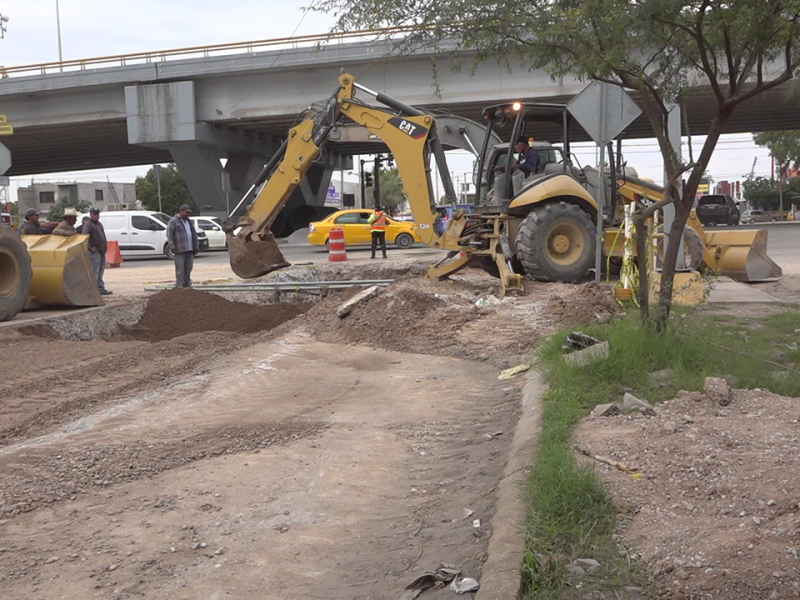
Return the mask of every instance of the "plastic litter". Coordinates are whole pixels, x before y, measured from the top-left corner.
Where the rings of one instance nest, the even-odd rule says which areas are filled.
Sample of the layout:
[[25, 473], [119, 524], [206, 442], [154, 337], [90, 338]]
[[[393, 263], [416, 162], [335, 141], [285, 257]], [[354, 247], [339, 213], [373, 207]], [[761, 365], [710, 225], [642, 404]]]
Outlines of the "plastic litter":
[[506, 380], [511, 379], [517, 375], [524, 372], [529, 371], [531, 367], [528, 363], [511, 368], [507, 369], [501, 372], [497, 379]]
[[465, 593], [477, 591], [479, 588], [479, 583], [475, 579], [469, 578], [464, 578], [459, 581], [455, 579], [451, 582], [450, 589], [460, 595]]

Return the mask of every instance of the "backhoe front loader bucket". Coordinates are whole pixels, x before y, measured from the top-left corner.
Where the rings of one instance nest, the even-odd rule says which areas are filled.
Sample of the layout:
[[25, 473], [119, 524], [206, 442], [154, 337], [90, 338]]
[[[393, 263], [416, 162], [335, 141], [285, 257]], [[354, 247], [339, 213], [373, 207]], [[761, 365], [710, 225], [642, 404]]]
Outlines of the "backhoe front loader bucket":
[[704, 236], [706, 249], [704, 260], [709, 268], [719, 273], [730, 277], [735, 280], [747, 282], [757, 281], [782, 276], [782, 270], [767, 254], [768, 230], [728, 230], [711, 232], [706, 231]]
[[96, 278], [90, 261], [87, 241], [88, 235], [77, 235], [69, 237], [54, 235], [29, 235], [21, 237], [29, 249], [33, 274], [31, 288], [26, 308], [36, 308], [44, 306], [78, 306], [83, 307], [103, 305]]
[[238, 277], [248, 279], [265, 275], [273, 271], [290, 266], [283, 256], [272, 233], [267, 233], [261, 240], [245, 239], [239, 236], [228, 235], [228, 249], [231, 268]]

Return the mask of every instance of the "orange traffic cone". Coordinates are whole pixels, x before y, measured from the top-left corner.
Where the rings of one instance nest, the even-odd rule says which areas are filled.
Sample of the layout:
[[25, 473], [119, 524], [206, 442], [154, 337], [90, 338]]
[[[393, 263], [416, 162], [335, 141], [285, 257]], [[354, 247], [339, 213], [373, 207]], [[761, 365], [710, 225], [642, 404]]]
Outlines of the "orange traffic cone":
[[105, 256], [106, 262], [106, 268], [112, 268], [119, 267], [123, 261], [120, 251], [118, 241], [109, 241], [107, 247], [107, 251]]
[[335, 228], [330, 230], [329, 241], [329, 262], [339, 262], [347, 260], [344, 233], [343, 229], [339, 228]]

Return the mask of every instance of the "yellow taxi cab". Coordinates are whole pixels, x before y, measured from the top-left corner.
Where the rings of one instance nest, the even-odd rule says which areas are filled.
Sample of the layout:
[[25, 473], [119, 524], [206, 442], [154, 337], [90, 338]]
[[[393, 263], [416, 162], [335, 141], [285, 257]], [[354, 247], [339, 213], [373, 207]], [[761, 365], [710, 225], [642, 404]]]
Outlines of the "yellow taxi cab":
[[[363, 244], [367, 245], [371, 244], [371, 228], [367, 220], [374, 212], [368, 209], [350, 209], [335, 212], [321, 221], [310, 223], [309, 227], [308, 242], [313, 245], [325, 246], [328, 242], [330, 230], [335, 227], [340, 227], [344, 230], [345, 243], [348, 247]], [[389, 224], [386, 229], [386, 241], [404, 249], [408, 248], [421, 241], [417, 233], [414, 222], [402, 222], [389, 218]]]

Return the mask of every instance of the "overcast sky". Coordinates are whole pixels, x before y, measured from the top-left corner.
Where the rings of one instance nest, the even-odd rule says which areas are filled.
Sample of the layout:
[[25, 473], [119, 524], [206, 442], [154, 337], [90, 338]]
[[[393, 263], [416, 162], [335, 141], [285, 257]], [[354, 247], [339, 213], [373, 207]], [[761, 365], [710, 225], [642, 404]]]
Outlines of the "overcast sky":
[[[196, 0], [59, 0], [63, 59], [70, 59], [291, 36], [326, 32], [333, 19], [326, 15], [310, 12], [306, 15], [300, 10], [312, 0], [237, 0], [230, 2]], [[0, 13], [9, 17], [5, 39], [0, 40], [0, 65], [10, 66], [58, 60], [56, 0], [0, 0]], [[749, 134], [723, 136], [709, 168], [715, 180], [735, 180], [750, 172], [754, 157], [758, 157], [755, 174], [770, 175], [769, 152], [755, 146]], [[636, 167], [640, 174], [660, 182], [663, 178], [660, 156], [653, 140], [637, 140], [626, 143], [625, 154], [629, 165]], [[147, 166], [99, 171], [36, 175], [36, 181], [76, 180], [81, 181], [105, 180], [106, 174], [116, 181], [130, 181], [147, 171]], [[463, 153], [451, 153], [452, 172], [462, 175], [471, 170], [472, 157]], [[576, 149], [581, 164], [594, 163], [594, 151], [588, 148]], [[16, 199], [15, 187], [29, 183], [31, 178], [14, 178], [11, 198]], [[703, 138], [695, 138], [695, 148]]]

